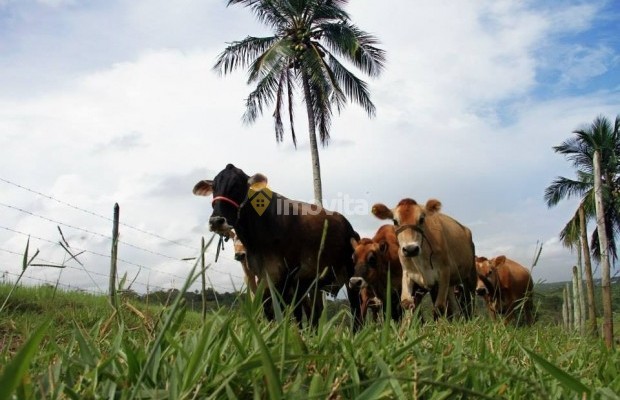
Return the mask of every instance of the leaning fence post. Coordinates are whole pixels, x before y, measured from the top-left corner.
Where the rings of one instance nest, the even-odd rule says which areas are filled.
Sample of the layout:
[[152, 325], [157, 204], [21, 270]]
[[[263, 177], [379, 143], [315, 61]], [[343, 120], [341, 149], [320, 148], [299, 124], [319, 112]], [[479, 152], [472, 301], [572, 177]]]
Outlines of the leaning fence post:
[[116, 288], [117, 266], [117, 257], [118, 253], [117, 249], [119, 232], [119, 204], [115, 202], [114, 209], [113, 230], [112, 237], [111, 260], [109, 282], [109, 289], [110, 301], [113, 307], [117, 310], [117, 295]]
[[581, 321], [582, 321], [581, 314], [581, 310], [580, 303], [581, 299], [580, 297], [581, 293], [579, 292], [578, 285], [578, 271], [577, 266], [573, 266], [572, 273], [573, 271], [572, 281], [573, 303], [574, 320], [573, 318], [574, 325], [574, 329], [581, 332], [582, 328]]
[[562, 311], [563, 325], [567, 330], [570, 329], [569, 313], [568, 306], [569, 302], [568, 295], [568, 291], [567, 286], [563, 286], [563, 296]]
[[201, 257], [200, 255], [201, 263], [201, 275], [202, 285], [201, 289], [202, 297], [202, 315], [203, 323], [206, 319], [207, 306], [206, 291], [206, 287], [205, 264], [205, 241], [203, 236], [201, 240]]

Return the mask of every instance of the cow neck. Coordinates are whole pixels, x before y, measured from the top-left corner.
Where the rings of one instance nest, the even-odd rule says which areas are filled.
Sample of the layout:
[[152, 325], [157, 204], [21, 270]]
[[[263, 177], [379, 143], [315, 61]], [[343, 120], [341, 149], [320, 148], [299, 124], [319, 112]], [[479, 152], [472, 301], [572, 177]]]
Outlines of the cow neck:
[[212, 204], [216, 201], [223, 201], [228, 203], [232, 205], [238, 209], [240, 208], [240, 205], [235, 201], [225, 196], [215, 196], [212, 200]]
[[[252, 247], [260, 241], [260, 237], [264, 236], [265, 232], [253, 234], [253, 228], [256, 222], [273, 218], [268, 209], [261, 215], [258, 215], [251, 205], [247, 205], [250, 201], [249, 197], [246, 197], [239, 205], [237, 213], [237, 219], [235, 229], [239, 237], [239, 238], [246, 247]], [[276, 202], [279, 194], [275, 192], [272, 192], [272, 202]]]

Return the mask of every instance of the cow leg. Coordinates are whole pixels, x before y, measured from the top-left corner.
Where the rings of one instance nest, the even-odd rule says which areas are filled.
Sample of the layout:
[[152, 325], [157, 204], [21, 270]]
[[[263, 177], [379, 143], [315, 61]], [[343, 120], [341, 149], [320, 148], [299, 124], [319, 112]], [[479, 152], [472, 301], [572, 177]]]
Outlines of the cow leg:
[[[391, 302], [391, 316], [392, 320], [396, 321], [400, 321], [402, 317], [402, 308], [399, 302], [399, 293], [392, 289], [390, 298]], [[417, 298], [415, 296], [414, 298], [414, 303], [416, 303], [415, 299]], [[387, 303], [386, 306], [387, 308]]]
[[474, 290], [470, 290], [469, 285], [465, 284], [460, 287], [460, 292], [457, 298], [464, 316], [468, 320], [472, 318], [474, 314], [475, 297]]
[[434, 304], [435, 305], [434, 310], [435, 320], [440, 316], [444, 316], [451, 317], [451, 315], [448, 315], [448, 291], [453, 289], [449, 284], [449, 276], [445, 273], [440, 273], [443, 271], [440, 271], [439, 281], [437, 291], [437, 297]]
[[360, 297], [356, 290], [351, 288], [346, 284], [347, 294], [350, 304], [351, 312], [353, 320], [353, 332], [357, 332], [362, 324], [363, 323], [363, 319], [361, 311]]
[[319, 320], [324, 308], [323, 297], [323, 291], [316, 291], [316, 297], [313, 290], [309, 295], [305, 296], [304, 300], [302, 304], [304, 308], [307, 318], [311, 326], [314, 328], [318, 327]]
[[401, 299], [400, 303], [403, 309], [411, 309], [415, 306], [415, 302], [413, 298], [413, 281], [409, 279], [407, 271], [403, 269], [402, 278], [402, 286]]

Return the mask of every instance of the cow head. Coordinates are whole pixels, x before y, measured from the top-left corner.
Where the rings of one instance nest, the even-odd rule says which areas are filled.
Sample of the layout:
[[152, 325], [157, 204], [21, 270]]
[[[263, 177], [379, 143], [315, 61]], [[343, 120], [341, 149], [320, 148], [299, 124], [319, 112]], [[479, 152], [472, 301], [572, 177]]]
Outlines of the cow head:
[[358, 241], [352, 238], [351, 243], [354, 251], [353, 255], [354, 269], [354, 274], [349, 283], [349, 287], [353, 288], [376, 287], [383, 284], [386, 279], [387, 273], [387, 269], [383, 262], [388, 251], [388, 244], [385, 242], [378, 243], [370, 239], [364, 238]]
[[396, 232], [400, 248], [401, 254], [406, 257], [415, 257], [421, 255], [423, 241], [428, 239], [425, 233], [425, 221], [427, 217], [439, 212], [441, 208], [441, 204], [438, 200], [432, 199], [428, 200], [424, 207], [420, 205], [413, 199], [407, 198], [400, 201], [394, 210], [391, 210], [383, 204], [375, 204], [372, 208], [372, 212], [378, 219], [391, 219], [396, 227]]
[[245, 262], [246, 258], [246, 249], [245, 247], [234, 231], [234, 230], [231, 229], [229, 233], [228, 238], [233, 240], [234, 254], [234, 258], [236, 261]]
[[257, 185], [266, 184], [268, 178], [258, 173], [251, 178], [241, 170], [232, 164], [228, 164], [225, 169], [218, 173], [213, 180], [204, 180], [200, 181], [194, 186], [193, 191], [194, 195], [208, 196], [212, 194], [213, 198], [212, 202], [213, 208], [213, 212], [209, 220], [210, 230], [217, 233], [228, 236], [230, 231], [237, 222], [239, 209], [248, 196], [248, 191], [251, 185]]
[[476, 268], [478, 276], [476, 289], [476, 293], [481, 296], [490, 295], [494, 293], [499, 288], [500, 284], [497, 269], [506, 262], [506, 257], [502, 255], [489, 260], [484, 257], [476, 257]]

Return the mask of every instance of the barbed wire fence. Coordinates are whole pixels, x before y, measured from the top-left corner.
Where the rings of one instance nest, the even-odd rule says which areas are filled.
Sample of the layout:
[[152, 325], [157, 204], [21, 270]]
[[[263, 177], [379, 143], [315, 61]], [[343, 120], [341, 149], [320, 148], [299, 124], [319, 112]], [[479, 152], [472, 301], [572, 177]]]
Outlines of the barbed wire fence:
[[[5, 232], [6, 241], [0, 235], [0, 279], [6, 283], [16, 280], [20, 275], [25, 248], [19, 248], [18, 244], [24, 245], [28, 241], [32, 247], [43, 248], [37, 261], [41, 267], [32, 266], [22, 276], [23, 284], [52, 285], [68, 290], [75, 290], [100, 295], [109, 293], [107, 282], [110, 277], [111, 248], [114, 240], [111, 234], [102, 233], [100, 228], [78, 226], [74, 217], [69, 221], [58, 215], [68, 210], [82, 216], [76, 220], [95, 218], [105, 222], [110, 233], [115, 219], [1, 177], [0, 184], [28, 196], [33, 200], [52, 203], [59, 208], [59, 212], [47, 213], [36, 211], [33, 206], [14, 204], [0, 200], [0, 208], [11, 214], [17, 220], [24, 217], [33, 218], [39, 222], [36, 228], [24, 228], [4, 225], [5, 218], [0, 219], [0, 233]], [[158, 291], [167, 291], [182, 287], [190, 271], [201, 255], [200, 237], [194, 238], [196, 246], [183, 241], [170, 239], [161, 235], [125, 222], [120, 218], [121, 235], [117, 242], [118, 248], [116, 286], [123, 280], [126, 286], [121, 288], [143, 294]], [[208, 285], [213, 291], [221, 293], [238, 291], [243, 288], [244, 282], [240, 266], [227, 251], [219, 253], [220, 263], [214, 263], [216, 249], [214, 245], [206, 250], [205, 257], [210, 265], [206, 271]], [[81, 235], [85, 243], [82, 247], [64, 237]], [[46, 235], [33, 230], [45, 226]], [[198, 293], [199, 282], [189, 287]], [[50, 227], [58, 229], [57, 235], [52, 235]], [[177, 250], [173, 252], [163, 251], [163, 247]], [[145, 245], [144, 237], [150, 239], [149, 245]], [[60, 268], [45, 268], [45, 266], [56, 266]], [[113, 205], [109, 206], [112, 215]]]

